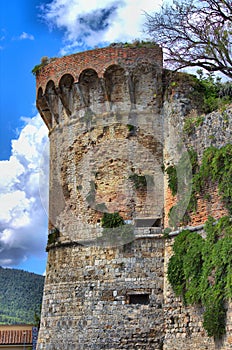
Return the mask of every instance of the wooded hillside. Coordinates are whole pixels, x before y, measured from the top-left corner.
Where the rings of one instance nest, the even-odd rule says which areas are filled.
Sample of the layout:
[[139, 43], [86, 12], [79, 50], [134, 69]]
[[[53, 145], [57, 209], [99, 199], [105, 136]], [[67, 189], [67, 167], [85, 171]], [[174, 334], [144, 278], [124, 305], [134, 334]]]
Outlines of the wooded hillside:
[[44, 276], [39, 275], [21, 270], [4, 268], [0, 267], [0, 324], [6, 324], [35, 323], [35, 315], [39, 316], [42, 299], [43, 290], [44, 282]]

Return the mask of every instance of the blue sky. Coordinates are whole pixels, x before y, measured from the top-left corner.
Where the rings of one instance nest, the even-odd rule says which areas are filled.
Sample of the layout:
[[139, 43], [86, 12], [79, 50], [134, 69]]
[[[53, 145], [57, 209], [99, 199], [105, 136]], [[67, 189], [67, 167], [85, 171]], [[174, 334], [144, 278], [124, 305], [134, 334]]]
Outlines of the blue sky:
[[151, 13], [161, 4], [161, 0], [98, 0], [13, 0], [1, 2], [0, 23], [0, 160], [0, 266], [17, 268], [41, 274], [45, 272], [46, 262], [45, 248], [47, 239], [47, 223], [48, 219], [46, 207], [47, 203], [48, 165], [48, 143], [47, 130], [36, 110], [35, 103], [35, 79], [31, 71], [43, 56], [56, 57], [73, 53], [96, 47], [107, 46], [110, 42], [131, 41], [135, 39], [147, 39], [143, 31], [144, 11]]

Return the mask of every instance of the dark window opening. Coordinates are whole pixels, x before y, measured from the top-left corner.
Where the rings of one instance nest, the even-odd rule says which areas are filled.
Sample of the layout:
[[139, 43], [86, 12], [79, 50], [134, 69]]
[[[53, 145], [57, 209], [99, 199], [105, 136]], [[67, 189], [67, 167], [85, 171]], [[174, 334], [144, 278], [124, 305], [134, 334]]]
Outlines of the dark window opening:
[[135, 226], [138, 227], [161, 227], [161, 218], [136, 218], [135, 221]]
[[132, 294], [128, 295], [128, 298], [129, 304], [139, 304], [148, 305], [149, 303], [149, 294]]

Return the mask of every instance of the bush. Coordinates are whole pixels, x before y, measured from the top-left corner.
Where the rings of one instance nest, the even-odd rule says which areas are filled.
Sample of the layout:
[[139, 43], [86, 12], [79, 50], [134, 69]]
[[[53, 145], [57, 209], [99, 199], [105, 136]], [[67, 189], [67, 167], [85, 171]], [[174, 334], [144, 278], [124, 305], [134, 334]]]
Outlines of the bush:
[[222, 83], [220, 78], [218, 76], [216, 79], [214, 75], [209, 73], [206, 77], [203, 74], [202, 70], [198, 70], [197, 72], [199, 76], [200, 87], [204, 96], [204, 104], [203, 109], [205, 113], [209, 113], [220, 108], [223, 108], [226, 104], [231, 103], [232, 103], [232, 83], [230, 82]]
[[104, 228], [115, 228], [121, 226], [125, 224], [123, 219], [118, 212], [113, 212], [115, 213], [104, 213], [101, 221], [103, 229]]

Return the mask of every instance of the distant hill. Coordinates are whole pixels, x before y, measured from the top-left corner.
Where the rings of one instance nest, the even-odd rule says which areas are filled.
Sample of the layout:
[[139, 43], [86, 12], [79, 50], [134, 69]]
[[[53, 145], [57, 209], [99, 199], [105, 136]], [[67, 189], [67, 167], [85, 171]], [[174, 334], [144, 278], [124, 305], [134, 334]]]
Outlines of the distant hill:
[[28, 323], [35, 324], [35, 314], [40, 315], [40, 310], [42, 301], [42, 297], [44, 284], [44, 276], [28, 272], [21, 270], [5, 268], [0, 267], [0, 324], [19, 324]]

